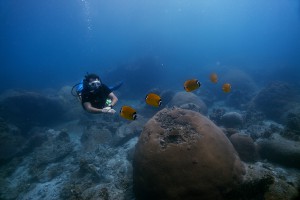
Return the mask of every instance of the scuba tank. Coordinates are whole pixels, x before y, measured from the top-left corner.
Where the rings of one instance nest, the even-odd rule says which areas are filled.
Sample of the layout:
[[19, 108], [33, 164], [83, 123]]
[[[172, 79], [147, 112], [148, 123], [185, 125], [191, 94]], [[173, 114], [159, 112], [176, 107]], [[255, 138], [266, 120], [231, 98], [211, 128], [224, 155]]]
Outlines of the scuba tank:
[[80, 97], [81, 93], [83, 89], [83, 80], [81, 80], [81, 81], [73, 86], [71, 90], [71, 94], [76, 97]]

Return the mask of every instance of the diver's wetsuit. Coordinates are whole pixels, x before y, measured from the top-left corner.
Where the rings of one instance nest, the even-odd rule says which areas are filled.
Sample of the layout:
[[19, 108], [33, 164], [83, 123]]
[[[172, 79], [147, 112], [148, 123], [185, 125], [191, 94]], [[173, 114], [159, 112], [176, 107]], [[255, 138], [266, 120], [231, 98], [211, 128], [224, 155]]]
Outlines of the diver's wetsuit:
[[113, 91], [104, 84], [103, 83], [100, 87], [93, 92], [91, 92], [87, 89], [83, 89], [81, 95], [82, 103], [83, 108], [85, 108], [83, 105], [86, 102], [90, 102], [93, 108], [94, 107], [100, 109], [104, 108], [109, 94]]

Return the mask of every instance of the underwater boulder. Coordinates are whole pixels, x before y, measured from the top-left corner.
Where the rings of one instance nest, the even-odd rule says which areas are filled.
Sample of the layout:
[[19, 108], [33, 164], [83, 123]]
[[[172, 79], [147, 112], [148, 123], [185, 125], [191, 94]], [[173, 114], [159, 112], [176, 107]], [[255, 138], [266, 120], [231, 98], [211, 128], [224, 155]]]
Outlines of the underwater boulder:
[[133, 163], [133, 174], [134, 190], [137, 199], [141, 199], [145, 200], [150, 199], [191, 199], [221, 199], [223, 195], [237, 186], [240, 182], [244, 171], [244, 167], [232, 145], [228, 139], [221, 130], [214, 123], [204, 116], [197, 112], [176, 108], [171, 109], [163, 109], [147, 122], [139, 138], [135, 151]]
[[241, 160], [247, 162], [255, 162], [258, 157], [258, 156], [255, 144], [252, 138], [249, 136], [245, 134], [242, 134], [236, 133], [232, 135], [229, 138], [235, 149], [238, 153]]
[[179, 106], [179, 108], [193, 111], [198, 112], [202, 111], [201, 110], [201, 107], [193, 103], [187, 103], [185, 104], [181, 104], [183, 105]]
[[229, 128], [241, 128], [243, 124], [243, 117], [240, 113], [234, 112], [227, 112], [229, 113], [225, 113], [221, 118], [221, 123], [224, 127]]
[[74, 146], [72, 142], [68, 133], [64, 131], [56, 131], [52, 129], [48, 129], [44, 134], [47, 135], [48, 140], [44, 142], [41, 146], [37, 147], [32, 156], [33, 157], [32, 161], [31, 166], [33, 169], [38, 168], [42, 168], [51, 163], [59, 162], [69, 155], [73, 150]]
[[59, 122], [64, 114], [64, 108], [61, 103], [58, 99], [48, 97], [38, 93], [33, 92], [21, 91], [17, 92], [15, 91], [1, 98], [1, 117], [5, 118], [6, 120], [20, 128], [23, 131], [27, 131], [35, 126], [45, 126], [53, 124]]
[[259, 92], [253, 99], [250, 107], [257, 109], [263, 112], [268, 118], [277, 122], [282, 122], [282, 117], [284, 116], [285, 112], [289, 111], [299, 99], [299, 97], [297, 97], [297, 93], [295, 89], [290, 85], [286, 83], [282, 82], [273, 82], [268, 85]]
[[165, 106], [166, 105], [171, 101], [175, 94], [175, 92], [171, 90], [163, 90], [160, 95], [162, 99], [163, 103], [162, 101], [162, 106]]
[[[27, 136], [25, 137], [18, 128], [12, 125], [8, 124], [6, 124], [0, 117], [0, 164], [5, 163], [17, 157], [22, 157], [27, 155], [32, 152], [35, 148], [41, 146], [46, 140], [47, 142], [47, 137], [42, 130], [43, 129], [37, 128], [31, 129], [31, 130]], [[5, 129], [3, 129], [4, 123], [5, 125]]]
[[171, 90], [161, 90], [157, 88], [154, 88], [147, 92], [147, 94], [152, 93], [159, 95], [161, 97], [161, 101], [162, 101], [160, 106], [159, 107], [155, 107], [147, 104], [146, 102], [143, 107], [140, 109], [139, 114], [142, 115], [147, 118], [150, 118], [154, 115], [160, 110], [164, 108], [172, 99], [175, 93]]
[[65, 112], [63, 116], [66, 121], [70, 121], [75, 120], [81, 117], [84, 117], [85, 113], [85, 112], [79, 99], [76, 95], [74, 97], [71, 93], [72, 87], [70, 86], [63, 86], [60, 90], [56, 91], [55, 96], [60, 102], [63, 107], [65, 111]]
[[72, 88], [73, 87], [65, 85], [67, 86], [65, 86], [61, 87], [57, 93], [57, 95], [65, 105], [70, 107], [70, 108], [75, 106], [78, 105], [78, 101], [73, 101], [75, 100], [74, 99], [76, 100], [76, 97], [72, 95]]
[[245, 163], [246, 174], [245, 174], [243, 182], [236, 190], [232, 191], [227, 195], [225, 199], [234, 200], [252, 200], [256, 199], [275, 200], [294, 200], [298, 199], [299, 192], [297, 192], [297, 188], [299, 185], [298, 181], [294, 174], [293, 170], [289, 171], [284, 169], [277, 166], [276, 167], [268, 163], [256, 162], [251, 164]]
[[150, 90], [146, 93], [148, 94], [150, 93], [154, 93], [160, 96], [162, 101], [160, 108], [163, 108], [164, 107], [171, 101], [175, 94], [175, 92], [171, 90], [162, 90], [158, 88], [154, 88]]
[[172, 107], [173, 106], [180, 107], [180, 108], [192, 110], [200, 113], [205, 115], [209, 112], [208, 111], [206, 104], [201, 100], [201, 98], [194, 94], [189, 92], [177, 92], [169, 103], [168, 106]]
[[1, 117], [0, 120], [0, 164], [4, 164], [5, 163], [9, 160], [11, 159], [19, 153], [21, 149], [20, 147], [23, 146], [24, 142], [26, 139], [22, 136], [20, 132], [17, 128], [9, 126]]
[[229, 106], [237, 108], [241, 108], [251, 100], [255, 94], [258, 88], [255, 82], [250, 75], [245, 72], [241, 70], [235, 69], [231, 69], [226, 72], [222, 77], [222, 81], [227, 82], [231, 84], [232, 88], [231, 92], [228, 94], [220, 93], [219, 97], [222, 101], [224, 99], [224, 95], [226, 95], [226, 104]]
[[118, 128], [113, 136], [112, 141], [112, 145], [115, 146], [120, 146], [124, 144], [134, 137], [138, 136], [141, 132], [143, 128], [143, 126], [146, 122], [146, 121], [141, 115], [138, 120], [133, 121], [128, 124], [124, 124]]
[[260, 139], [256, 141], [257, 143], [260, 156], [264, 159], [268, 159], [269, 161], [289, 167], [291, 167], [300, 169], [300, 142], [289, 140], [284, 138], [278, 134], [273, 134], [270, 138], [266, 139]]
[[296, 104], [295, 107], [287, 112], [284, 117], [284, 122], [285, 126], [284, 130], [282, 134], [283, 136], [296, 141], [300, 141], [300, 104]]

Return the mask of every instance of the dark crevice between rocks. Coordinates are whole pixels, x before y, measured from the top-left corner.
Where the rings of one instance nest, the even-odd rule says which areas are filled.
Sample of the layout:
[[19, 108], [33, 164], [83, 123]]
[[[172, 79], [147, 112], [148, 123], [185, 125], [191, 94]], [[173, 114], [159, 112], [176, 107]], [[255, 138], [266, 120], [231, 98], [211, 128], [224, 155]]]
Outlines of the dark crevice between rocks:
[[267, 175], [258, 180], [254, 180], [245, 182], [237, 187], [235, 190], [233, 190], [225, 195], [224, 194], [224, 199], [229, 200], [262, 200], [266, 199], [264, 197], [265, 191], [266, 193], [270, 186], [270, 185], [274, 183], [274, 177]]

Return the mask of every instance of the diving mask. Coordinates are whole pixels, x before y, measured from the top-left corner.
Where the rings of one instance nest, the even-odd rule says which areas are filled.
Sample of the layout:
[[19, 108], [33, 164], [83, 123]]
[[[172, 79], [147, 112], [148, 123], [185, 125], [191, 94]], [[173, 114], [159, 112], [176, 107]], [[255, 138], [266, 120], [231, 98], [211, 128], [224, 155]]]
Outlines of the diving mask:
[[94, 90], [100, 87], [101, 86], [101, 82], [98, 80], [96, 80], [89, 83], [90, 88]]

